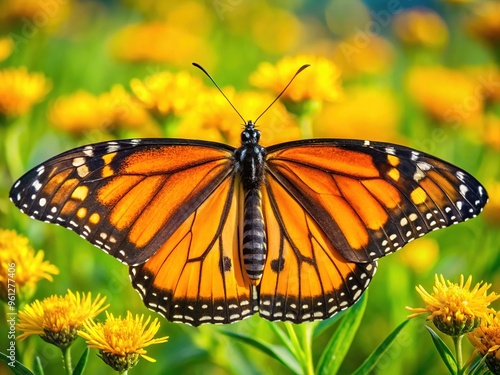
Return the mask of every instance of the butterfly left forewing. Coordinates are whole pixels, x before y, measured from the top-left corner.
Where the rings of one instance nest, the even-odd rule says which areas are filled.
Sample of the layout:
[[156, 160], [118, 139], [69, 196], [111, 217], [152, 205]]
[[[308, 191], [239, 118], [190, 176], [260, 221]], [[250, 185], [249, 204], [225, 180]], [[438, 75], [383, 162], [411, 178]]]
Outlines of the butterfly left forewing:
[[56, 156], [28, 172], [15, 183], [10, 193], [10, 198], [23, 212], [36, 219], [61, 225], [77, 233], [84, 238], [129, 265], [143, 262], [153, 255], [165, 240], [217, 187], [232, 171], [233, 166], [231, 161], [232, 147], [207, 142], [161, 139], [137, 139], [106, 142], [77, 148]]
[[266, 228], [268, 254], [260, 286], [260, 315], [267, 319], [291, 321], [295, 323], [325, 319], [350, 306], [357, 301], [367, 287], [376, 270], [376, 262], [358, 264], [347, 260], [341, 255], [319, 225], [296, 199], [271, 175], [267, 175], [263, 195], [263, 211]]
[[240, 246], [239, 226], [241, 213], [239, 210], [240, 188], [234, 176], [223, 181], [219, 186], [185, 221], [164, 243], [159, 250], [146, 263], [130, 268], [130, 274], [133, 285], [149, 308], [158, 312], [171, 321], [181, 322], [195, 326], [206, 323], [223, 324], [235, 322], [250, 316], [256, 311], [256, 296], [246, 276], [239, 252]]

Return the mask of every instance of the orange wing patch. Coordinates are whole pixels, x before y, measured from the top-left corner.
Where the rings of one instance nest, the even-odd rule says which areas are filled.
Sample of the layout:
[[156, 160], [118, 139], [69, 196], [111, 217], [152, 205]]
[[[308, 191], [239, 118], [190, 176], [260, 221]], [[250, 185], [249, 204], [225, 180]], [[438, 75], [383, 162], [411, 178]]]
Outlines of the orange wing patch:
[[398, 250], [410, 241], [430, 231], [451, 225], [476, 216], [487, 202], [488, 197], [480, 183], [467, 173], [454, 166], [429, 155], [401, 146], [376, 142], [349, 140], [310, 140], [269, 147], [268, 151], [267, 170], [303, 208], [323, 231], [333, 245], [346, 260], [354, 262], [370, 262]]
[[226, 324], [248, 317], [255, 312], [256, 301], [252, 300], [251, 287], [245, 273], [239, 252], [240, 244], [238, 223], [240, 214], [238, 204], [241, 187], [232, 179], [228, 178], [182, 224], [164, 243], [157, 253], [141, 266], [131, 267], [130, 273], [134, 287], [138, 290], [147, 306], [160, 313], [170, 320], [197, 326], [204, 323]]
[[373, 161], [372, 157], [368, 154], [360, 154], [359, 152], [347, 150], [329, 145], [315, 144], [311, 144], [306, 147], [296, 147], [282, 148], [272, 153], [272, 158], [278, 160], [282, 160], [290, 162], [289, 166], [295, 170], [295, 164], [302, 164], [313, 167], [320, 170], [328, 170], [339, 174], [343, 174], [361, 178], [375, 178], [379, 176], [379, 171]]
[[[401, 197], [399, 193], [391, 184], [380, 177], [379, 172], [373, 177], [362, 179], [319, 168], [305, 160], [300, 164], [286, 160], [277, 159], [271, 154], [268, 164], [270, 173], [285, 186], [289, 193], [302, 203], [304, 208], [323, 229], [334, 245], [343, 256], [352, 261], [371, 261], [374, 256], [369, 254], [368, 248], [373, 239], [370, 230], [380, 230], [388, 221], [388, 211], [401, 203]], [[377, 191], [381, 198], [376, 195]]]
[[353, 304], [367, 287], [376, 269], [376, 263], [358, 264], [347, 261], [339, 252], [318, 225], [306, 211], [272, 176], [268, 175], [263, 197], [263, 210], [269, 251], [260, 287], [260, 314], [265, 318], [271, 320], [285, 320], [297, 323], [316, 320], [325, 319]]
[[20, 179], [11, 192], [11, 198], [22, 210], [37, 219], [59, 224], [71, 229], [87, 240], [129, 265], [144, 262], [160, 248], [165, 239], [173, 233], [181, 224], [217, 187], [227, 177], [233, 173], [232, 149], [201, 142], [193, 144], [185, 141], [154, 140], [132, 140], [103, 143], [81, 147], [61, 154], [32, 170]]

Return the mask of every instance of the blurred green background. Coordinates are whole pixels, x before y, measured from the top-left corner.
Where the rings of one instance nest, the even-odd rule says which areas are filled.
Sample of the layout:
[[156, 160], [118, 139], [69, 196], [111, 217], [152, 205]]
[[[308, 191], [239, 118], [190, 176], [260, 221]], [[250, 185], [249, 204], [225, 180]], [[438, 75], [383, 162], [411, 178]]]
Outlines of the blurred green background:
[[[191, 132], [188, 113], [140, 114], [128, 121], [134, 101], [130, 82], [164, 71], [186, 72], [207, 83], [203, 74], [190, 65], [194, 61], [204, 66], [221, 86], [232, 86], [237, 93], [258, 92], [247, 80], [263, 61], [274, 63], [287, 56], [302, 54], [326, 57], [340, 69], [342, 96], [332, 102], [324, 101], [312, 121], [313, 136], [367, 139], [401, 143], [438, 156], [469, 171], [486, 186], [491, 198], [485, 213], [475, 220], [433, 233], [407, 246], [400, 252], [380, 261], [379, 269], [369, 289], [367, 311], [340, 374], [352, 372], [408, 314], [404, 307], [423, 305], [413, 288], [420, 283], [429, 291], [436, 272], [457, 283], [460, 274], [473, 275], [473, 282], [483, 280], [493, 284], [492, 290], [500, 292], [500, 232], [500, 40], [500, 3], [496, 1], [374, 1], [340, 0], [304, 1], [224, 0], [148, 1], [0, 0], [0, 228], [14, 229], [28, 237], [35, 250], [44, 249], [46, 259], [61, 269], [52, 282], [40, 281], [34, 298], [41, 299], [53, 294], [65, 294], [67, 290], [106, 294], [112, 313], [124, 315], [126, 311], [150, 314], [130, 284], [126, 267], [65, 229], [31, 220], [20, 212], [8, 201], [8, 192], [13, 182], [30, 168], [60, 152], [79, 145], [117, 138], [161, 136], [192, 136], [234, 143], [226, 130], [205, 124]], [[190, 327], [163, 321], [159, 336], [170, 335], [169, 343], [151, 347], [147, 354], [158, 360], [155, 364], [142, 360], [131, 373], [168, 374], [272, 374], [286, 371], [279, 363], [220, 334], [221, 326]], [[436, 374], [446, 372], [419, 318], [404, 329], [375, 372], [381, 374]], [[30, 74], [40, 73], [50, 82], [26, 108], [14, 108], [36, 90], [37, 83], [25, 84], [15, 92], [6, 83], [21, 66]], [[250, 334], [270, 342], [277, 342], [268, 322], [256, 316], [222, 329]], [[32, 336], [28, 347], [40, 356], [48, 374], [60, 373], [60, 351]], [[300, 130], [291, 113], [289, 122], [273, 129], [277, 140], [300, 138]], [[113, 374], [92, 351], [87, 374]], [[330, 329], [313, 343], [318, 356], [331, 334]], [[108, 112], [99, 107], [104, 94], [115, 91]], [[212, 108], [205, 100], [203, 107], [188, 111], [201, 116]], [[80, 338], [73, 348], [75, 359], [83, 351], [84, 343]], [[254, 118], [259, 115], [237, 105], [242, 115]], [[169, 100], [183, 100], [187, 94], [172, 92]], [[0, 343], [7, 334], [3, 317], [0, 326]], [[235, 134], [239, 133], [241, 120], [233, 113]], [[266, 117], [259, 120], [266, 143]], [[118, 121], [98, 117], [110, 112], [118, 117]]]

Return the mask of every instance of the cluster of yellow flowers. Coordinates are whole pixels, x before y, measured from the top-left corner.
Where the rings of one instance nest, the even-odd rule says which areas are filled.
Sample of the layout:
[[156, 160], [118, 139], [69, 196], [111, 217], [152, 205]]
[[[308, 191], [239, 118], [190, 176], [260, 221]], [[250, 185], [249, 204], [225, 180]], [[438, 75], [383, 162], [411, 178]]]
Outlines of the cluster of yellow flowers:
[[13, 230], [0, 229], [0, 300], [7, 301], [7, 296], [9, 273], [9, 268], [15, 267], [15, 271], [16, 293], [24, 300], [28, 300], [35, 292], [37, 283], [42, 279], [53, 280], [52, 275], [57, 275], [59, 272], [58, 268], [44, 259], [44, 253], [41, 249], [37, 252], [33, 249], [26, 237], [20, 235]]
[[[33, 335], [38, 335], [45, 341], [58, 347], [65, 353], [80, 335], [86, 340], [89, 347], [98, 349], [104, 362], [120, 373], [134, 366], [138, 361], [140, 356], [149, 361], [155, 360], [148, 356], [144, 348], [152, 345], [166, 342], [169, 337], [154, 338], [160, 327], [158, 319], [151, 320], [138, 315], [134, 316], [128, 311], [126, 318], [116, 317], [106, 312], [107, 318], [104, 323], [97, 323], [93, 319], [110, 306], [104, 305], [106, 298], [98, 295], [93, 299], [90, 292], [86, 294], [68, 290], [67, 294], [63, 296], [53, 295], [40, 301], [36, 300], [26, 305], [18, 313], [19, 322], [17, 327], [22, 333], [16, 338], [22, 341]], [[30, 245], [28, 239], [11, 230], [0, 229], [0, 299], [7, 302], [14, 289], [20, 308], [33, 294], [37, 283], [44, 278], [52, 281], [52, 276], [59, 273], [57, 268], [44, 259], [44, 251], [35, 252]], [[15, 288], [9, 287], [9, 280], [15, 280]]]
[[[158, 71], [141, 80], [136, 78], [130, 81], [131, 94], [122, 85], [116, 85], [108, 92], [97, 95], [81, 90], [69, 95], [60, 97], [50, 105], [48, 119], [57, 128], [75, 134], [95, 131], [106, 132], [126, 129], [140, 132], [140, 136], [170, 136], [207, 139], [239, 145], [239, 131], [237, 115], [221, 95], [213, 88], [206, 87], [201, 79], [185, 72]], [[245, 112], [255, 117], [262, 113], [287, 84], [300, 66], [309, 63], [315, 64], [314, 68], [307, 69], [297, 77], [298, 82], [290, 87], [282, 96], [282, 103], [275, 103], [261, 129], [266, 135], [264, 143], [273, 143], [302, 138], [296, 118], [308, 117], [311, 121], [323, 102], [328, 103], [335, 102], [341, 97], [340, 72], [336, 65], [329, 59], [311, 55], [299, 55], [294, 57], [285, 58], [274, 65], [263, 63], [250, 78], [252, 84], [266, 91], [236, 93], [232, 87], [224, 88], [225, 93], [238, 108], [245, 108]], [[0, 80], [0, 113], [19, 116], [28, 112], [34, 103], [41, 100], [50, 87], [48, 80], [39, 74], [29, 75], [24, 68], [18, 71], [10, 70], [0, 71], [6, 80]], [[311, 137], [311, 130], [301, 131]]]
[[488, 294], [491, 284], [481, 282], [476, 284], [472, 289], [472, 275], [465, 280], [462, 274], [459, 283], [454, 283], [444, 279], [443, 275], [436, 275], [432, 293], [428, 292], [420, 285], [415, 288], [427, 306], [420, 308], [406, 307], [412, 314], [407, 318], [413, 318], [422, 314], [428, 314], [427, 319], [432, 321], [437, 329], [459, 341], [465, 334], [482, 357], [486, 356], [485, 360], [489, 368], [497, 374], [500, 367], [500, 313], [489, 307], [491, 303], [500, 298], [499, 294], [492, 292]]

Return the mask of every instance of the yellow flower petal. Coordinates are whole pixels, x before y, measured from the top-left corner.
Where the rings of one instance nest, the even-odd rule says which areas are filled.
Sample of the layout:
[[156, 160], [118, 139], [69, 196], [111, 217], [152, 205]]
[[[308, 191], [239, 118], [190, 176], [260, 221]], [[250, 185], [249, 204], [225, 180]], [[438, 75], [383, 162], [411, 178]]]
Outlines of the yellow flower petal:
[[435, 284], [433, 288], [433, 293], [428, 292], [421, 286], [416, 287], [417, 291], [426, 305], [425, 308], [415, 308], [407, 307], [407, 310], [414, 313], [407, 318], [412, 318], [422, 314], [429, 313], [427, 320], [432, 319], [437, 328], [448, 335], [457, 336], [469, 332], [477, 327], [481, 319], [487, 319], [489, 314], [494, 310], [488, 308], [489, 304], [499, 298], [500, 296], [493, 292], [488, 295], [487, 292], [492, 284], [477, 283], [471, 291], [472, 276], [469, 276], [465, 283], [463, 275], [461, 275], [459, 284], [453, 283], [444, 279], [443, 275], [435, 275]]
[[410, 94], [417, 103], [434, 119], [441, 123], [451, 125], [461, 124], [470, 125], [475, 125], [481, 117], [484, 109], [484, 98], [478, 90], [478, 83], [466, 73], [461, 71], [439, 66], [431, 67], [415, 67], [408, 72], [407, 83], [407, 87]]
[[257, 87], [270, 90], [276, 95], [282, 91], [300, 67], [306, 64], [312, 65], [298, 75], [292, 85], [291, 84], [282, 96], [283, 101], [289, 100], [293, 102], [300, 102], [308, 100], [330, 101], [334, 101], [339, 98], [341, 93], [340, 80], [340, 71], [336, 65], [331, 61], [323, 57], [312, 55], [297, 55], [299, 56], [285, 58], [279, 61], [275, 64], [265, 63], [260, 64], [256, 72], [251, 75], [250, 82]]
[[[13, 230], [0, 229], [0, 299], [6, 300], [9, 279], [13, 279], [16, 284], [16, 293], [25, 299], [29, 298], [35, 291], [37, 283], [42, 279], [46, 279], [52, 281], [52, 276], [59, 273], [58, 268], [44, 259], [44, 252], [41, 250], [35, 253], [34, 249], [31, 247], [27, 238], [18, 234]], [[14, 269], [14, 273], [9, 271], [10, 267]]]
[[400, 13], [395, 16], [393, 26], [396, 35], [404, 44], [428, 47], [443, 47], [446, 43], [448, 39], [448, 30], [444, 21], [437, 13], [429, 9], [423, 8], [413, 8]]
[[18, 329], [24, 332], [17, 338], [22, 341], [31, 335], [40, 335], [44, 340], [60, 347], [65, 347], [71, 344], [73, 340], [77, 337], [77, 331], [86, 321], [90, 320], [106, 309], [110, 305], [102, 306], [107, 298], [99, 295], [93, 300], [90, 292], [86, 295], [72, 292], [68, 289], [68, 294], [64, 296], [58, 296], [54, 295], [41, 301], [36, 300], [31, 304], [26, 306], [23, 311], [19, 311], [19, 320]]
[[489, 315], [487, 319], [482, 320], [480, 325], [473, 331], [467, 334], [468, 339], [483, 357], [486, 356], [485, 361], [490, 370], [494, 373], [498, 373], [500, 369], [500, 314], [499, 312]]
[[189, 113], [190, 110], [195, 107], [197, 103], [196, 99], [204, 89], [203, 85], [200, 79], [185, 72], [173, 73], [166, 71], [147, 76], [145, 80], [133, 79], [130, 84], [133, 93], [139, 102], [155, 117], [166, 117], [170, 115], [178, 116]]
[[86, 340], [89, 347], [98, 349], [103, 359], [106, 363], [117, 371], [123, 371], [135, 365], [139, 355], [150, 362], [155, 360], [145, 354], [148, 352], [144, 348], [154, 344], [167, 342], [168, 337], [153, 338], [158, 331], [160, 327], [157, 317], [150, 323], [150, 316], [144, 322], [144, 315], [138, 315], [134, 316], [128, 311], [126, 318], [116, 317], [113, 314], [106, 312], [106, 323], [97, 323], [90, 320], [84, 323], [84, 329], [77, 333]]
[[11, 68], [0, 70], [0, 114], [7, 116], [19, 116], [28, 113], [33, 105], [42, 100], [50, 90], [51, 84], [49, 80], [43, 75], [39, 73], [28, 73], [25, 67], [19, 68]]

